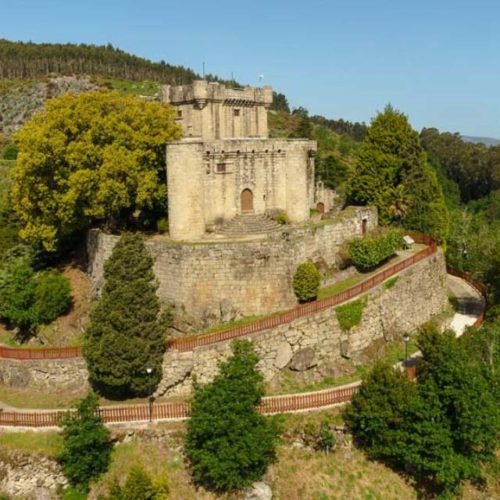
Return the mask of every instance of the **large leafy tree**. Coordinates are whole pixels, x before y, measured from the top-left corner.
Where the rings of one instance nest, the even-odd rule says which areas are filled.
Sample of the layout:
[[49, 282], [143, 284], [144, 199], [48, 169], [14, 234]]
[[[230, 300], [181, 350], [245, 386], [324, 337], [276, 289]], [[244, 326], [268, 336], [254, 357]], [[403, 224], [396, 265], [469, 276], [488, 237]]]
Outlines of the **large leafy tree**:
[[[165, 350], [165, 333], [168, 318], [160, 309], [160, 304], [156, 292], [157, 287], [152, 268], [152, 259], [138, 234], [125, 233], [116, 244], [110, 257], [104, 267], [105, 284], [100, 298], [91, 314], [89, 327], [86, 331], [86, 340], [83, 351], [87, 361], [91, 381], [96, 389], [101, 393], [114, 398], [147, 395], [152, 386], [156, 386], [161, 378], [162, 357]], [[152, 369], [151, 375], [146, 372], [148, 367]]]
[[442, 190], [433, 171], [427, 164], [427, 157], [420, 144], [418, 133], [412, 129], [405, 115], [389, 105], [372, 122], [358, 152], [357, 164], [349, 181], [347, 191], [350, 201], [377, 206], [381, 223], [402, 222], [405, 227], [428, 232], [441, 242], [445, 239], [448, 231], [448, 214]]
[[124, 97], [114, 92], [92, 92], [80, 95], [68, 94], [48, 102], [45, 110], [35, 115], [17, 134], [20, 153], [12, 175], [12, 202], [21, 222], [21, 236], [32, 242], [41, 242], [47, 250], [54, 250], [59, 240], [93, 223], [101, 223], [114, 227], [139, 222], [150, 217], [152, 212], [164, 210], [166, 200], [165, 169], [165, 143], [180, 138], [181, 130], [174, 122], [173, 109], [158, 103], [145, 101], [134, 97]]
[[246, 486], [261, 478], [269, 463], [274, 459], [277, 429], [273, 422], [258, 413], [257, 409], [264, 392], [263, 376], [257, 369], [258, 358], [250, 341], [237, 341], [233, 343], [233, 356], [225, 362], [220, 364], [220, 372], [210, 384], [196, 388], [192, 405], [192, 415], [189, 421], [185, 447], [195, 482], [215, 491], [230, 491]]
[[389, 366], [377, 366], [367, 377], [345, 414], [346, 421], [357, 440], [371, 456], [387, 460], [397, 467], [403, 468], [413, 474], [422, 486], [437, 492], [450, 493], [456, 491], [463, 479], [479, 479], [481, 475], [481, 464], [493, 459], [499, 433], [499, 411], [496, 399], [497, 395], [491, 364], [491, 343], [468, 337], [457, 339], [453, 332], [440, 333], [435, 326], [429, 325], [420, 332], [417, 341], [423, 356], [418, 361], [418, 378], [416, 384], [408, 381], [399, 373]]

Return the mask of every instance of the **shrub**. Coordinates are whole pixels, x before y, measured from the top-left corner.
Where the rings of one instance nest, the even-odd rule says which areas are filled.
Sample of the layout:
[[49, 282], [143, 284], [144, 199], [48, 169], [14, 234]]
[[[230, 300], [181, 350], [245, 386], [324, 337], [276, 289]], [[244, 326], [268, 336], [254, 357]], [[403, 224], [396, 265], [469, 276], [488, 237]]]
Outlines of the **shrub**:
[[66, 416], [63, 421], [63, 451], [58, 455], [58, 460], [65, 475], [72, 485], [88, 489], [89, 483], [105, 472], [109, 466], [112, 448], [109, 431], [104, 425], [98, 413], [98, 397], [90, 392], [86, 397], [79, 401], [76, 407], [76, 414]]
[[221, 492], [234, 490], [247, 486], [261, 478], [270, 462], [275, 459], [275, 448], [278, 432], [274, 421], [259, 414], [257, 408], [264, 393], [264, 380], [262, 375], [257, 369], [258, 358], [250, 341], [236, 341], [232, 343], [233, 356], [219, 365], [219, 373], [210, 384], [196, 387], [192, 404], [192, 416], [188, 422], [185, 450], [191, 466], [191, 471], [195, 482], [209, 489]]
[[397, 276], [387, 280], [384, 284], [384, 288], [389, 290], [390, 289], [394, 287], [398, 280], [398, 276]]
[[168, 218], [164, 217], [162, 218], [160, 218], [157, 222], [157, 232], [161, 234], [168, 233], [169, 229], [169, 223]]
[[123, 486], [122, 487], [116, 478], [110, 489], [109, 500], [159, 500], [167, 497], [168, 490], [165, 486], [161, 487], [155, 484], [149, 475], [142, 467], [135, 465], [130, 471]]
[[4, 149], [3, 154], [3, 159], [6, 160], [16, 160], [18, 155], [18, 148], [16, 144], [10, 144]]
[[71, 289], [68, 279], [55, 271], [47, 271], [40, 274], [36, 280], [36, 285], [34, 293], [34, 310], [38, 323], [50, 323], [63, 313], [68, 310], [71, 304]]
[[282, 211], [280, 211], [273, 217], [276, 222], [282, 225], [289, 223], [289, 219], [286, 213]]
[[296, 296], [299, 302], [308, 302], [316, 299], [319, 291], [321, 275], [313, 262], [304, 262], [298, 266], [293, 278], [293, 288]]
[[[113, 398], [123, 398], [129, 396], [146, 396], [151, 388], [156, 386], [161, 378], [167, 318], [161, 314], [159, 300], [156, 294], [157, 285], [152, 268], [153, 262], [140, 236], [136, 234], [124, 234], [117, 243], [104, 267], [105, 284], [100, 298], [90, 316], [90, 324], [85, 333], [84, 355], [87, 361], [91, 383], [100, 393]], [[152, 367], [152, 374], [148, 375], [145, 367]]]
[[335, 310], [338, 322], [341, 328], [344, 332], [348, 332], [352, 328], [357, 325], [361, 322], [363, 310], [366, 305], [367, 299], [364, 297], [341, 306], [337, 307]]
[[393, 255], [397, 249], [401, 248], [403, 243], [402, 238], [403, 234], [401, 230], [397, 229], [391, 229], [378, 234], [362, 238], [356, 238], [349, 243], [349, 250], [350, 258], [354, 265], [362, 271], [366, 271], [372, 269]]

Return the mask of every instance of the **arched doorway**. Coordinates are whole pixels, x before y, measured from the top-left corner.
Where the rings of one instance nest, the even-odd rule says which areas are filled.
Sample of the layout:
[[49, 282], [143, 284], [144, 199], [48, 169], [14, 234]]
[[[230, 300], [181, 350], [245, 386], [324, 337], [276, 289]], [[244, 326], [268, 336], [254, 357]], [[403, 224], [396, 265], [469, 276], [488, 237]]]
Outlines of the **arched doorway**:
[[244, 212], [248, 212], [253, 211], [253, 194], [251, 190], [249, 189], [244, 189], [241, 194], [241, 211]]
[[317, 211], [321, 214], [324, 214], [325, 210], [325, 206], [323, 202], [318, 202], [316, 206]]

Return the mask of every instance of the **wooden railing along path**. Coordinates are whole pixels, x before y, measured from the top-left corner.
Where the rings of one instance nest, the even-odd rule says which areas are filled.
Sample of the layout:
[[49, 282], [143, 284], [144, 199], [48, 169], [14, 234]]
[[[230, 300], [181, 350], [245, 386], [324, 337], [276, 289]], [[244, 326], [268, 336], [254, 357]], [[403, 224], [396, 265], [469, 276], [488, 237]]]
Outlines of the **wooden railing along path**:
[[[280, 396], [264, 397], [258, 411], [265, 414], [273, 414], [305, 410], [310, 410], [327, 407], [348, 402], [358, 390], [361, 383], [357, 382], [345, 386], [314, 392]], [[42, 428], [59, 427], [65, 415], [72, 412], [68, 410], [42, 411], [0, 411], [0, 426], [13, 427]], [[148, 422], [150, 417], [148, 404], [128, 406], [108, 406], [100, 408], [99, 413], [104, 423], [111, 424], [138, 422]], [[152, 404], [151, 419], [156, 422], [160, 421], [183, 420], [190, 417], [190, 404], [182, 402], [167, 402]]]
[[[168, 341], [166, 348], [184, 352], [192, 350], [196, 348], [230, 340], [260, 332], [282, 325], [288, 324], [297, 319], [309, 316], [342, 303], [362, 294], [375, 287], [390, 277], [420, 261], [436, 253], [437, 247], [435, 243], [429, 236], [418, 233], [410, 233], [417, 243], [426, 244], [427, 247], [412, 255], [390, 266], [361, 283], [346, 290], [329, 297], [305, 304], [299, 305], [289, 311], [258, 320], [249, 324], [212, 333], [179, 338]], [[7, 358], [21, 360], [48, 359], [67, 359], [81, 356], [81, 347], [41, 348], [16, 348], [4, 346], [0, 346], [0, 358]]]

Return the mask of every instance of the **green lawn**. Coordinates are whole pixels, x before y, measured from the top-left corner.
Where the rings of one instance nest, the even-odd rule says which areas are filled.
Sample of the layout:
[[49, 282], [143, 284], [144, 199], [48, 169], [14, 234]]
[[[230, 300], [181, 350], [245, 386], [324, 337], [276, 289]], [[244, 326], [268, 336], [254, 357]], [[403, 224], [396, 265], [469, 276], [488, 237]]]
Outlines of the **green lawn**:
[[116, 90], [125, 95], [146, 96], [150, 97], [154, 97], [158, 95], [160, 90], [160, 85], [158, 82], [148, 81], [137, 82], [133, 81], [119, 80], [107, 80], [107, 81], [115, 91]]
[[42, 453], [49, 456], [55, 456], [60, 449], [61, 441], [61, 437], [59, 433], [55, 432], [46, 432], [25, 431], [21, 432], [0, 432], [0, 449], [11, 450], [19, 450]]
[[353, 276], [351, 277], [324, 288], [320, 289], [318, 295], [318, 299], [323, 299], [335, 295], [344, 291], [356, 285], [364, 279], [365, 279], [365, 276]]

